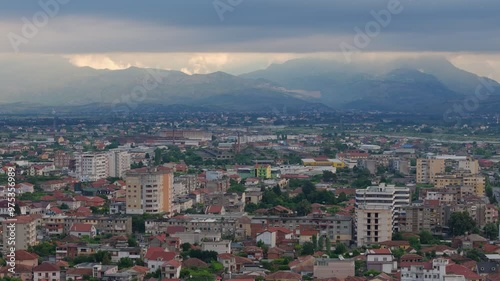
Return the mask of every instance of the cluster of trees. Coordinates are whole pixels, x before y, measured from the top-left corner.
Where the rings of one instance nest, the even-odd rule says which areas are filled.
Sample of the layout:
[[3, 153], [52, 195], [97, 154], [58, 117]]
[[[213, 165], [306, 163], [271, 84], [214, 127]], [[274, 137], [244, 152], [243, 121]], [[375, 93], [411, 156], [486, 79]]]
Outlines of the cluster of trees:
[[168, 149], [162, 148], [164, 149], [157, 148], [154, 152], [154, 161], [155, 165], [159, 165], [164, 163], [184, 161], [187, 165], [199, 165], [203, 162], [201, 157], [194, 152], [196, 151], [189, 149], [184, 152], [181, 151], [179, 147], [175, 146], [169, 146]]
[[146, 214], [138, 215], [132, 215], [132, 231], [135, 233], [145, 233], [145, 221], [151, 219], [159, 219], [163, 216], [159, 214], [150, 214], [144, 213]]
[[261, 208], [270, 208], [274, 206], [281, 205], [295, 211], [300, 216], [306, 215], [310, 213], [312, 209], [311, 204], [316, 203], [331, 205], [333, 205], [347, 200], [347, 196], [343, 195], [336, 198], [332, 192], [325, 190], [318, 190], [312, 182], [307, 180], [302, 180], [301, 183], [302, 192], [292, 198], [287, 192], [282, 192], [280, 188], [276, 186], [271, 189], [264, 190], [261, 202], [258, 204], [254, 204], [250, 203], [245, 206], [245, 211], [252, 213], [254, 210]]
[[204, 251], [196, 249], [191, 249], [191, 245], [189, 243], [185, 243], [181, 245], [182, 250], [183, 250], [181, 254], [184, 259], [191, 258], [196, 258], [202, 260], [210, 266], [207, 268], [187, 268], [183, 267], [181, 271], [180, 277], [183, 278], [195, 281], [199, 280], [202, 281], [210, 281], [215, 280], [215, 276], [221, 274], [224, 269], [223, 265], [217, 261], [218, 252], [212, 251]]

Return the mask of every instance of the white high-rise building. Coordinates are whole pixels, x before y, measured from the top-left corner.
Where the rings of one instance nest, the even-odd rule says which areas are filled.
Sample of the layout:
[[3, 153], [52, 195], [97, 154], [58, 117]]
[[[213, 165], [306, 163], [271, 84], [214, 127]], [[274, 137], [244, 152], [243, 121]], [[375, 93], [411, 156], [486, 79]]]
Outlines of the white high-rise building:
[[129, 152], [125, 150], [115, 149], [113, 149], [108, 152], [109, 176], [112, 177], [124, 177], [126, 171], [130, 170], [131, 158], [131, 156]]
[[75, 156], [75, 173], [77, 178], [84, 181], [94, 181], [105, 178], [109, 177], [109, 168], [108, 161], [109, 163], [108, 154], [101, 152], [96, 153], [77, 153]]
[[[378, 186], [371, 186], [366, 189], [360, 189], [356, 191], [356, 211], [357, 241], [363, 245], [368, 242], [380, 242], [391, 239], [390, 235], [386, 240], [388, 232], [392, 235], [392, 231], [399, 231], [400, 227], [400, 221], [405, 215], [403, 207], [410, 205], [410, 192], [409, 188], [403, 187], [396, 187], [393, 185], [388, 185], [382, 183]], [[381, 221], [386, 219], [385, 215], [386, 215], [388, 209], [390, 216], [390, 224], [380, 224], [375, 235], [373, 235], [372, 230], [368, 228], [368, 224], [366, 224], [366, 219], [370, 220], [371, 213], [385, 216], [379, 220]], [[372, 239], [364, 239], [368, 234], [370, 232]]]

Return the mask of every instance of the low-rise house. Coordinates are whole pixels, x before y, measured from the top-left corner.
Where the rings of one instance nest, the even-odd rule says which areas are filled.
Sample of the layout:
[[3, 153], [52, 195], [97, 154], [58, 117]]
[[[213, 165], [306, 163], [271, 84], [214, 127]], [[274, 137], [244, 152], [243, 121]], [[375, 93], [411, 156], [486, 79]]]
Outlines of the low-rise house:
[[228, 272], [235, 272], [236, 268], [236, 263], [235, 256], [229, 253], [222, 253], [217, 256], [217, 261], [221, 263], [224, 267], [224, 269]]
[[381, 249], [388, 249], [392, 250], [401, 249], [405, 250], [409, 248], [410, 248], [410, 243], [406, 240], [397, 240], [393, 241], [389, 241], [380, 242], [379, 244]]
[[79, 237], [86, 236], [90, 237], [94, 237], [97, 235], [97, 231], [94, 225], [90, 224], [86, 224], [76, 223], [72, 225], [70, 229], [70, 235], [73, 235]]
[[[247, 256], [247, 258], [258, 261], [264, 258], [264, 253], [263, 249], [255, 246], [248, 246], [244, 248], [243, 251]], [[269, 255], [269, 250], [268, 253]]]
[[283, 258], [286, 252], [286, 251], [280, 248], [276, 247], [273, 247], [268, 250], [268, 254], [267, 258], [271, 260]]
[[273, 273], [272, 273], [265, 276], [265, 280], [268, 281], [301, 281], [302, 279], [302, 275], [288, 271], [278, 271]]
[[161, 270], [164, 276], [170, 279], [175, 279], [180, 278], [180, 274], [182, 267], [182, 263], [179, 261], [175, 260], [171, 260], [167, 262], [166, 262], [161, 266]]
[[23, 182], [16, 185], [16, 193], [20, 194], [27, 193], [33, 193], [34, 191], [34, 185], [30, 183], [26, 182]]
[[483, 245], [488, 243], [488, 239], [485, 238], [477, 234], [468, 234], [470, 235], [458, 236], [453, 238], [452, 241], [452, 247], [457, 248], [461, 248], [465, 249], [476, 248], [482, 247]]
[[397, 269], [397, 262], [389, 249], [368, 249], [366, 253], [366, 262], [368, 270], [375, 270], [379, 272], [391, 273]]
[[33, 280], [36, 281], [60, 281], [61, 279], [61, 273], [60, 268], [56, 265], [52, 263], [46, 262], [43, 263], [33, 268]]
[[16, 265], [14, 275], [10, 270], [9, 272], [10, 266], [0, 267], [0, 278], [6, 277], [17, 278], [18, 278], [23, 281], [32, 281], [34, 280], [33, 275], [33, 267], [28, 266], [24, 265]]
[[218, 254], [227, 253], [231, 253], [231, 241], [229, 240], [221, 240], [219, 241], [203, 241], [201, 245], [203, 251], [214, 251], [218, 253]]
[[340, 279], [345, 278], [349, 276], [355, 276], [355, 264], [354, 260], [345, 260], [326, 258], [319, 258], [315, 260], [314, 267], [313, 272], [314, 270], [313, 276], [316, 278], [321, 279], [335, 277]]
[[166, 252], [163, 248], [157, 247], [149, 247], [145, 255], [144, 260], [146, 262], [148, 269], [149, 267], [149, 272], [154, 272], [159, 269], [161, 269], [164, 264], [169, 261], [174, 260], [180, 260], [180, 257], [174, 252]]

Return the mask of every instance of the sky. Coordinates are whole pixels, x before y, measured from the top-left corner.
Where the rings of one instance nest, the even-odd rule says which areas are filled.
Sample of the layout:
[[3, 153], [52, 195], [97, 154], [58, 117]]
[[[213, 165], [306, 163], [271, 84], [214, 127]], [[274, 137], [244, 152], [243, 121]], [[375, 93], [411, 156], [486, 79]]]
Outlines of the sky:
[[298, 57], [311, 56], [346, 58], [346, 47], [361, 58], [415, 56], [426, 54], [438, 54], [446, 57], [458, 67], [500, 81], [500, 0], [269, 0], [155, 0], [145, 1], [115, 0], [28, 0], [24, 1], [0, 1], [0, 62], [6, 58], [31, 58], [37, 54], [60, 56], [77, 66], [88, 66], [100, 69], [122, 69], [132, 66], [182, 70], [187, 73], [207, 73], [221, 70], [235, 74], [247, 72]]

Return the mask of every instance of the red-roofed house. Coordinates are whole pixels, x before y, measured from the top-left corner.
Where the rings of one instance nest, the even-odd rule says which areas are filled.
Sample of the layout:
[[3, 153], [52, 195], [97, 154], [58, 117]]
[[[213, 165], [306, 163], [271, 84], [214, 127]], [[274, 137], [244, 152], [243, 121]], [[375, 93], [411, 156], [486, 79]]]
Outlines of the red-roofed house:
[[397, 262], [392, 253], [389, 249], [368, 249], [366, 253], [367, 261], [367, 269], [369, 270], [373, 269], [379, 272], [391, 273], [397, 269]]
[[36, 281], [57, 281], [61, 280], [60, 272], [60, 268], [56, 265], [51, 263], [45, 262], [33, 268], [33, 280]]
[[179, 260], [180, 259], [176, 253], [174, 252], [165, 252], [163, 248], [159, 247], [150, 247], [147, 251], [144, 259], [150, 272], [154, 272], [158, 269], [162, 267], [164, 263], [175, 259]]
[[462, 265], [456, 264], [450, 264], [446, 266], [446, 273], [449, 274], [453, 274], [460, 275], [464, 276], [467, 281], [480, 281], [482, 280], [481, 276], [474, 272], [468, 268]]
[[163, 276], [170, 278], [179, 278], [182, 266], [182, 264], [180, 261], [176, 260], [171, 260], [166, 262], [161, 266], [161, 270], [163, 274]]
[[75, 223], [71, 226], [70, 231], [70, 235], [74, 235], [75, 236], [80, 237], [84, 236], [93, 237], [97, 235], [97, 231], [94, 225], [92, 224]]
[[224, 206], [218, 205], [211, 205], [205, 209], [205, 214], [209, 214], [224, 215], [226, 212]]
[[15, 253], [15, 261], [16, 265], [23, 265], [27, 266], [31, 268], [38, 265], [38, 255], [29, 252], [25, 250], [17, 250]]
[[265, 280], [268, 281], [298, 281], [302, 280], [302, 275], [300, 274], [287, 271], [277, 271], [277, 272], [266, 275]]
[[24, 265], [16, 265], [15, 269], [15, 273], [13, 274], [9, 271], [10, 267], [9, 266], [1, 267], [0, 268], [0, 279], [1, 277], [5, 277], [7, 276], [12, 278], [13, 277], [18, 278], [23, 281], [32, 281], [33, 277], [32, 273], [33, 267]]
[[236, 263], [235, 256], [231, 254], [227, 253], [221, 253], [223, 254], [219, 254], [217, 258], [217, 261], [221, 263], [228, 272], [235, 272], [236, 268]]

